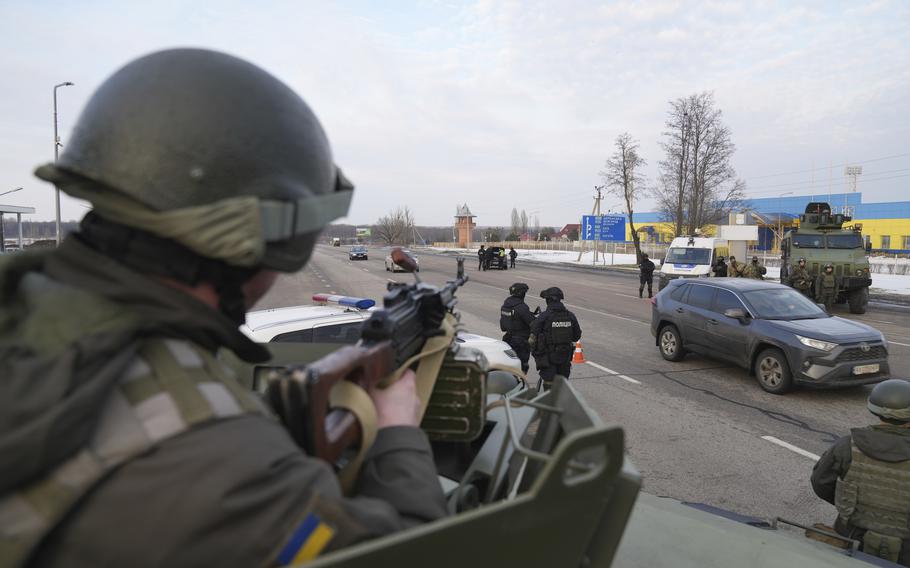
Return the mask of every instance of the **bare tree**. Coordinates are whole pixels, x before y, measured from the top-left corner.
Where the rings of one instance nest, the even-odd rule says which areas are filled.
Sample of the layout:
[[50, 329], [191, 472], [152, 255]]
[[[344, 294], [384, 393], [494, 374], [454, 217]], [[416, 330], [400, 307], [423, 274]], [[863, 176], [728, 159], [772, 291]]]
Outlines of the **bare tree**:
[[738, 179], [731, 162], [735, 149], [730, 129], [722, 122], [722, 111], [717, 108], [712, 93], [704, 92], [672, 101], [665, 126], [663, 148], [666, 157], [659, 162], [660, 174], [655, 194], [664, 218], [674, 224], [676, 235], [693, 234], [707, 225], [718, 223], [730, 210], [739, 206], [744, 198], [744, 183]]
[[529, 226], [527, 213], [522, 209], [520, 217], [521, 229], [521, 233], [524, 234], [528, 233], [528, 228]]
[[638, 172], [647, 162], [638, 154], [639, 144], [627, 131], [617, 136], [614, 144], [616, 152], [605, 162], [605, 169], [600, 173], [608, 193], [623, 199], [629, 222], [630, 231], [636, 251], [636, 257], [641, 263], [641, 255], [640, 238], [635, 228], [633, 219], [634, 207], [636, 201], [644, 190], [644, 177]]
[[517, 208], [513, 208], [511, 214], [511, 230], [512, 234], [520, 234], [521, 230], [521, 218], [518, 212]]
[[414, 231], [414, 218], [409, 208], [405, 206], [396, 208], [387, 215], [380, 218], [375, 225], [374, 235], [379, 239], [388, 245], [399, 244], [411, 244]]

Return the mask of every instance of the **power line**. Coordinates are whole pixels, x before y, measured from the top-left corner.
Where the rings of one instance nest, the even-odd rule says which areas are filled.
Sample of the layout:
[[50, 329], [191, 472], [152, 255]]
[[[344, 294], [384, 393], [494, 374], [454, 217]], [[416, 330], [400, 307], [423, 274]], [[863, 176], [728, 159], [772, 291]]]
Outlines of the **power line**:
[[[801, 181], [789, 182], [771, 185], [761, 186], [754, 188], [747, 188], [746, 192], [751, 192], [755, 189], [761, 190], [768, 189], [789, 187], [790, 186], [806, 185], [808, 181], [802, 180]], [[903, 172], [910, 171], [910, 168], [900, 168], [902, 169], [886, 170], [872, 173], [871, 176], [879, 176], [883, 174]], [[873, 180], [878, 178], [863, 177], [862, 182]]]
[[841, 164], [837, 164], [810, 169], [786, 172], [762, 175], [763, 176], [754, 176], [748, 179], [754, 180], [791, 175], [827, 170], [834, 167], [843, 167], [851, 165], [871, 163], [902, 157], [910, 156], [910, 153], [901, 153], [903, 154], [898, 154], [863, 160], [856, 160]]

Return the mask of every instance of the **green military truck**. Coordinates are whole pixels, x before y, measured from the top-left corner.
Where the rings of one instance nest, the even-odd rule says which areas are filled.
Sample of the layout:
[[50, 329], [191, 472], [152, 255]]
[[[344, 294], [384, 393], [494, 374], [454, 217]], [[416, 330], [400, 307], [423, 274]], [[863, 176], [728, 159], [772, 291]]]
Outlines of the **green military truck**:
[[823, 271], [826, 264], [831, 263], [838, 281], [838, 294], [837, 303], [847, 302], [851, 313], [861, 314], [866, 312], [871, 281], [867, 249], [864, 244], [860, 225], [843, 226], [853, 219], [848, 215], [832, 214], [830, 204], [822, 202], [812, 202], [807, 205], [804, 214], [800, 215], [799, 227], [785, 232], [782, 241], [782, 262], [780, 274], [781, 282], [789, 285], [789, 276], [796, 266], [800, 258], [806, 258], [806, 268], [814, 279]]

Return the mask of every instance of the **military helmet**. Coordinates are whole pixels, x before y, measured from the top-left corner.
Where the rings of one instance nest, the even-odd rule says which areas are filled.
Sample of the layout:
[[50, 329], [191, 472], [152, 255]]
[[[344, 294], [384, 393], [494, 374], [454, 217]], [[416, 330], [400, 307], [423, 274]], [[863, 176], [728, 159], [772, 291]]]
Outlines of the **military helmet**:
[[721, 262], [725, 260], [725, 258], [724, 256], [720, 256], [717, 258], [718, 262]]
[[563, 292], [560, 288], [556, 287], [551, 287], [544, 290], [540, 293], [540, 297], [546, 299], [563, 300], [564, 296]]
[[910, 422], [910, 382], [899, 379], [890, 379], [876, 385], [868, 397], [867, 407], [871, 413], [885, 420], [900, 422]]
[[515, 296], [524, 297], [529, 288], [529, 286], [525, 283], [520, 282], [516, 282], [509, 287], [509, 291], [511, 295]]
[[74, 196], [91, 201], [98, 216], [181, 244], [202, 257], [221, 260], [232, 266], [264, 267], [285, 271], [299, 270], [309, 257], [322, 227], [347, 213], [353, 188], [334, 164], [328, 139], [312, 110], [290, 87], [257, 66], [227, 54], [201, 49], [174, 49], [153, 53], [132, 61], [112, 75], [95, 91], [80, 116], [60, 161], [40, 167], [35, 174]]
[[826, 269], [824, 270], [830, 269], [828, 268], [834, 269], [833, 264], [829, 263], [827, 263], [824, 268]]
[[806, 259], [804, 257], [800, 257], [798, 260], [798, 263], [806, 263]]
[[759, 260], [757, 256], [753, 256], [752, 258], [752, 262], [757, 262]]

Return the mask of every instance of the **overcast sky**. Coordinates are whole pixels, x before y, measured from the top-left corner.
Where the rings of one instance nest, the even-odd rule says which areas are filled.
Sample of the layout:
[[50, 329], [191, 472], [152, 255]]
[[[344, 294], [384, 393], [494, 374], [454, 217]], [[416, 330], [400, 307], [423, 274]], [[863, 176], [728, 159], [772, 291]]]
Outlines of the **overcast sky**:
[[[0, 204], [36, 206], [35, 219], [53, 219], [53, 188], [32, 176], [34, 166], [53, 159], [52, 86], [66, 80], [76, 85], [59, 90], [59, 125], [64, 146], [82, 106], [103, 79], [131, 58], [167, 47], [194, 46], [218, 49], [251, 60], [290, 84], [312, 107], [325, 125], [339, 164], [358, 187], [348, 220], [367, 224], [396, 205], [410, 205], [419, 224], [451, 224], [457, 202], [467, 202], [483, 225], [508, 225], [512, 207], [524, 208], [545, 225], [570, 224], [591, 207], [592, 187], [618, 133], [627, 131], [640, 140], [648, 178], [654, 180], [668, 101], [704, 90], [713, 91], [738, 146], [733, 164], [755, 197], [845, 189], [844, 164], [864, 165], [859, 185], [866, 201], [910, 200], [910, 2], [903, 0], [867, 2], [648, 2], [604, 4], [589, 2], [338, 2], [329, 4], [294, 1], [151, 2], [0, 0], [0, 192], [22, 186], [24, 191], [0, 197]], [[79, 219], [86, 209], [65, 197], [63, 219]], [[604, 207], [620, 204], [609, 197]], [[647, 199], [637, 209], [650, 210]]]

